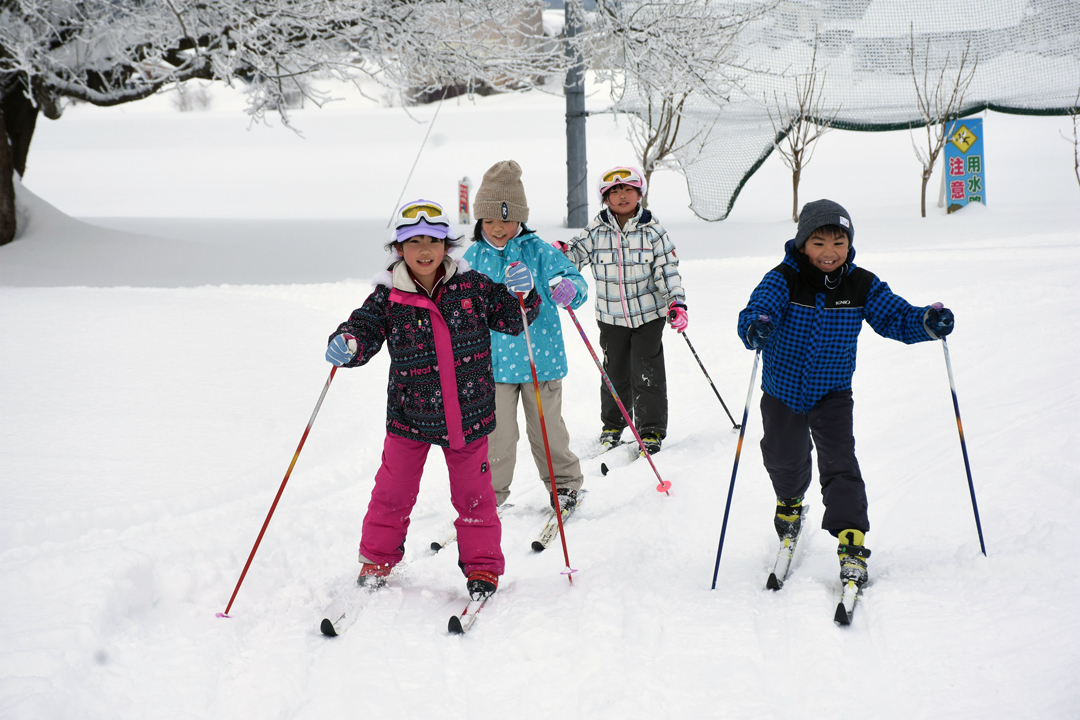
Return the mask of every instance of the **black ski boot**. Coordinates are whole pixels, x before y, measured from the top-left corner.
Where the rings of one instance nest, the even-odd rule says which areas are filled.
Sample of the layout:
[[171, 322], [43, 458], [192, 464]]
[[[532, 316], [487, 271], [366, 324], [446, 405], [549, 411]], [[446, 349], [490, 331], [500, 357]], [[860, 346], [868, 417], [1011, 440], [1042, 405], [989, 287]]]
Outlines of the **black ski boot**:
[[845, 584], [853, 580], [860, 589], [868, 580], [868, 572], [866, 560], [871, 555], [871, 551], [862, 544], [866, 538], [863, 532], [855, 529], [848, 529], [840, 532], [838, 536], [839, 542], [838, 552], [841, 569], [840, 574], [841, 582]]
[[802, 503], [803, 497], [787, 499], [777, 499], [777, 506], [774, 521], [774, 526], [780, 540], [797, 538], [800, 534], [802, 518], [805, 508]]

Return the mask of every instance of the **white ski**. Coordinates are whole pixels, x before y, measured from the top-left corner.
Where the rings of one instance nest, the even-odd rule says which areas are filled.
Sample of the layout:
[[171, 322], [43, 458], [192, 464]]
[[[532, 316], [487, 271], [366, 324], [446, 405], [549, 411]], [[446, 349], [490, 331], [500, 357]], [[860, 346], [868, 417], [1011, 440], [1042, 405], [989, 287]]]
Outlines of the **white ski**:
[[[558, 534], [559, 528], [559, 524], [554, 510], [550, 510], [546, 521], [537, 539], [533, 541], [531, 546], [534, 551], [540, 552], [546, 549]], [[562, 519], [564, 523], [569, 516], [573, 514], [580, 505], [587, 491], [579, 488], [578, 492], [576, 505], [570, 509], [561, 508], [562, 512]]]

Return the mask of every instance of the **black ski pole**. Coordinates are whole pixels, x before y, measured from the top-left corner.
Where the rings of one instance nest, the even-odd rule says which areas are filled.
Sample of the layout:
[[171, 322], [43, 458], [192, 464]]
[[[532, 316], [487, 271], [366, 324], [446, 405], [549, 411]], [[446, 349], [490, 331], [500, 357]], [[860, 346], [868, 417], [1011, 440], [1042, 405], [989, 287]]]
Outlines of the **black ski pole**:
[[740, 429], [741, 425], [735, 422], [731, 414], [710, 377], [695, 349], [690, 341], [685, 331], [682, 335], [709, 383], [732, 423], [735, 430]]
[[740, 430], [723, 520], [711, 589], [715, 590], [722, 550], [724, 542], [737, 471], [745, 432], [745, 428], [752, 398], [757, 370], [762, 350], [758, 349], [755, 353], [755, 357]]
[[955, 386], [949, 351], [945, 337], [941, 337], [942, 342], [955, 414], [971, 498], [982, 554], [986, 557], [986, 551], [981, 524], [971, 472]]

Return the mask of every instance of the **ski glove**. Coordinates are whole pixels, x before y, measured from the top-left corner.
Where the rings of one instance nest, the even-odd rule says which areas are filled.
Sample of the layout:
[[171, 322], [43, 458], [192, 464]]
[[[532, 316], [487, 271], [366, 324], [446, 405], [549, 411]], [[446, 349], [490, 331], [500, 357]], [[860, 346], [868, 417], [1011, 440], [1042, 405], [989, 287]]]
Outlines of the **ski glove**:
[[569, 306], [576, 296], [577, 291], [572, 281], [567, 278], [554, 278], [549, 282], [550, 288], [551, 298], [554, 303], [560, 307], [565, 308]]
[[532, 274], [529, 269], [524, 263], [518, 262], [512, 262], [507, 267], [505, 274], [505, 284], [508, 290], [514, 293], [526, 294], [534, 287]]
[[924, 326], [935, 338], [940, 339], [951, 333], [954, 328], [954, 316], [951, 310], [944, 307], [942, 303], [933, 303], [924, 315]]
[[673, 329], [680, 333], [684, 332], [688, 326], [688, 314], [685, 306], [680, 303], [672, 303], [668, 311], [668, 317], [669, 323]]
[[326, 360], [336, 366], [341, 366], [347, 363], [353, 359], [357, 352], [357, 339], [353, 336], [347, 333], [343, 333], [334, 337], [327, 348], [325, 356]]
[[568, 249], [568, 244], [562, 241], [556, 240], [551, 243], [552, 247], [556, 249], [565, 254]]
[[768, 315], [760, 315], [759, 318], [751, 322], [746, 334], [746, 339], [751, 348], [758, 349], [764, 346], [775, 328], [775, 327]]

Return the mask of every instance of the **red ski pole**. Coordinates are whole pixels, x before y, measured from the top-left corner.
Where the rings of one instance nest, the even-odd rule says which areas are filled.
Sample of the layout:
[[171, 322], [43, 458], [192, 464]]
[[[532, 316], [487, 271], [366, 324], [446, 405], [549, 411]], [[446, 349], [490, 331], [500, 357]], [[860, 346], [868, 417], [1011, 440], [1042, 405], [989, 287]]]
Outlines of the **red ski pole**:
[[523, 293], [517, 293], [520, 308], [524, 327], [524, 333], [527, 346], [537, 405], [548, 468], [554, 509], [560, 534], [566, 567], [566, 574], [571, 585], [573, 585], [572, 574], [577, 571], [570, 567], [567, 547], [556, 486], [555, 477], [542, 405], [537, 371], [533, 354]]
[[640, 447], [642, 454], [648, 461], [659, 482], [656, 491], [670, 495], [671, 483], [662, 479], [650, 455], [645, 449], [643, 442], [629, 415], [619, 397], [617, 392], [572, 309], [568, 305], [565, 309], [571, 317], [601, 374], [604, 382], [614, 399]]
[[263, 524], [227, 606], [224, 613], [216, 613], [217, 617], [228, 618], [231, 607], [239, 590], [276, 508], [321, 406], [338, 367], [334, 366], [331, 370], [317, 403], [282, 482], [270, 508], [269, 512]]

